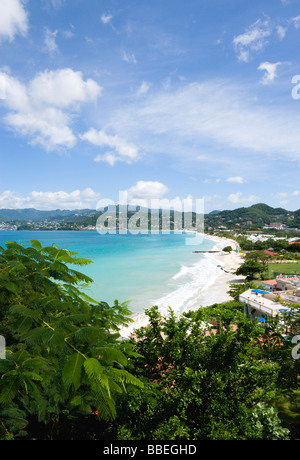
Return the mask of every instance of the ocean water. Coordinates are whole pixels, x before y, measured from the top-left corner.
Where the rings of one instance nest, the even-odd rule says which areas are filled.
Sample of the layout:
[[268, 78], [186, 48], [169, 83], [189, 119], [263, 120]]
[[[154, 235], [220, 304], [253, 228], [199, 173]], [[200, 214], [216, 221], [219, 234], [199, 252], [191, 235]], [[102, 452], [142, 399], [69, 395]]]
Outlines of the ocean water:
[[111, 304], [116, 298], [119, 302], [130, 301], [130, 310], [135, 314], [142, 313], [147, 308], [157, 304], [163, 313], [170, 307], [179, 314], [190, 309], [195, 309], [202, 305], [209, 304], [207, 297], [207, 290], [220, 274], [220, 269], [210, 254], [199, 254], [192, 251], [208, 251], [216, 249], [216, 242], [205, 238], [198, 241], [193, 234], [183, 233], [151, 234], [116, 234], [99, 235], [96, 231], [81, 232], [71, 231], [44, 231], [40, 232], [20, 231], [0, 231], [0, 245], [4, 246], [6, 241], [16, 241], [20, 243], [26, 243], [32, 239], [37, 239], [44, 245], [56, 245], [61, 248], [76, 251], [80, 257], [91, 259], [93, 263], [83, 267], [74, 267], [92, 278], [95, 282], [85, 291], [96, 300], [105, 301]]

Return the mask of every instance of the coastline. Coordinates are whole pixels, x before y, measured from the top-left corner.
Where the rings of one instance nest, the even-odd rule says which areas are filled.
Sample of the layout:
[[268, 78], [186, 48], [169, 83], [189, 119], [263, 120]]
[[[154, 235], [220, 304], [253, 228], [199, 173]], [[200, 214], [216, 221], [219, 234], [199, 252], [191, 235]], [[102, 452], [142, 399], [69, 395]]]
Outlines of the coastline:
[[[200, 306], [205, 307], [217, 303], [221, 303], [233, 300], [228, 293], [230, 283], [231, 284], [238, 283], [242, 283], [246, 277], [242, 276], [238, 276], [234, 274], [237, 269], [243, 262], [241, 254], [236, 252], [237, 243], [233, 240], [228, 238], [202, 234], [205, 239], [209, 239], [216, 243], [212, 251], [207, 251], [205, 255], [207, 261], [217, 269], [214, 273], [214, 275], [210, 281], [206, 283], [201, 292], [201, 302], [195, 300], [195, 307], [188, 308], [184, 311], [197, 310]], [[148, 318], [144, 313], [140, 313], [131, 318], [135, 321], [127, 327], [120, 328], [120, 334], [122, 338], [129, 338], [134, 331], [134, 330], [148, 325]], [[226, 246], [232, 246], [232, 253], [225, 253], [221, 250]], [[166, 307], [159, 308], [159, 310], [164, 316], [168, 312]], [[180, 316], [180, 313], [175, 313], [175, 315]], [[195, 253], [195, 258], [197, 258], [197, 253]]]
[[[222, 273], [220, 275], [215, 281], [214, 285], [215, 291], [214, 300], [211, 295], [208, 302], [206, 306], [210, 305], [213, 303], [220, 303], [233, 300], [227, 292], [230, 284], [241, 283], [245, 280], [245, 276], [239, 276], [234, 273], [239, 267], [243, 263], [243, 259], [240, 253], [236, 253], [237, 242], [233, 240], [225, 237], [220, 237], [208, 235], [205, 237], [217, 242], [216, 246], [219, 250], [219, 253], [213, 254], [211, 256], [216, 262], [217, 265], [221, 265], [222, 269]], [[221, 250], [226, 246], [231, 246], [233, 250], [231, 253], [225, 253]]]

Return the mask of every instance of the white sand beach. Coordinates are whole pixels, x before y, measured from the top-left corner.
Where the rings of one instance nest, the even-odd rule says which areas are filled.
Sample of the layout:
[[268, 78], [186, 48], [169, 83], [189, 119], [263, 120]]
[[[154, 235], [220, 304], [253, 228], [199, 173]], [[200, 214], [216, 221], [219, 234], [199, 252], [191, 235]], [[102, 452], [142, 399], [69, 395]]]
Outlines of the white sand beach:
[[[205, 307], [217, 303], [221, 303], [233, 300], [228, 293], [230, 284], [238, 283], [242, 283], [246, 277], [242, 276], [237, 276], [235, 272], [239, 266], [243, 263], [243, 259], [240, 253], [236, 251], [237, 244], [234, 240], [205, 234], [205, 239], [210, 239], [216, 243], [213, 249], [214, 252], [205, 255], [210, 264], [213, 260], [213, 264], [218, 270], [214, 270], [215, 275], [207, 283], [202, 291], [202, 300], [200, 305], [196, 301], [194, 307], [189, 308], [189, 310], [195, 310], [202, 306]], [[134, 316], [134, 322], [128, 327], [120, 330], [121, 337], [129, 337], [134, 330], [147, 325], [148, 323], [148, 317], [142, 313]], [[232, 252], [228, 253], [221, 251], [226, 246], [232, 246]], [[167, 314], [167, 309], [165, 308], [159, 308], [162, 314]], [[199, 254], [195, 254], [196, 259]]]
[[[235, 272], [243, 262], [243, 258], [240, 252], [236, 252], [237, 243], [231, 239], [220, 237], [205, 235], [206, 239], [211, 239], [217, 243], [215, 247], [219, 249], [219, 252], [211, 255], [215, 260], [217, 265], [221, 265], [222, 269], [222, 272], [218, 278], [214, 281], [213, 285], [214, 289], [213, 290], [209, 289], [209, 294], [207, 298], [206, 306], [215, 303], [220, 303], [232, 300], [228, 292], [230, 284], [239, 283], [243, 283], [246, 277], [236, 275]], [[221, 251], [226, 246], [232, 246], [232, 252], [228, 253]]]

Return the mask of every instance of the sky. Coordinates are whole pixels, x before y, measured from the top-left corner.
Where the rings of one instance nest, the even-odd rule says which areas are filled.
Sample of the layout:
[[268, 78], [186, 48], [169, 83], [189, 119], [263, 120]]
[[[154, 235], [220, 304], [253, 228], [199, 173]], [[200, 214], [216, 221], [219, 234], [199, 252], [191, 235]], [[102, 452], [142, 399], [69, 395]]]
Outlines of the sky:
[[95, 208], [105, 199], [118, 202], [122, 193], [133, 203], [148, 204], [154, 199], [168, 200], [179, 205], [185, 199], [204, 200], [204, 211], [231, 209], [262, 203], [294, 211], [300, 208], [300, 0], [22, 0], [0, 0], [0, 208], [72, 209]]

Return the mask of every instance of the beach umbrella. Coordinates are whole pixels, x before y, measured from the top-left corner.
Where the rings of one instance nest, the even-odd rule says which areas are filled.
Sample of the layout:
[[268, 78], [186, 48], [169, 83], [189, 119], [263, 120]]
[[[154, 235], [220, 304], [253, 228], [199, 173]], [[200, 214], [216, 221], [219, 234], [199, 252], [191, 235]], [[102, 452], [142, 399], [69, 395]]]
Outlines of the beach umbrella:
[[266, 322], [266, 319], [262, 317], [256, 319], [260, 322]]
[[256, 293], [265, 294], [269, 294], [269, 292], [268, 291], [264, 291], [259, 289], [253, 289], [255, 290], [251, 290], [251, 292]]

